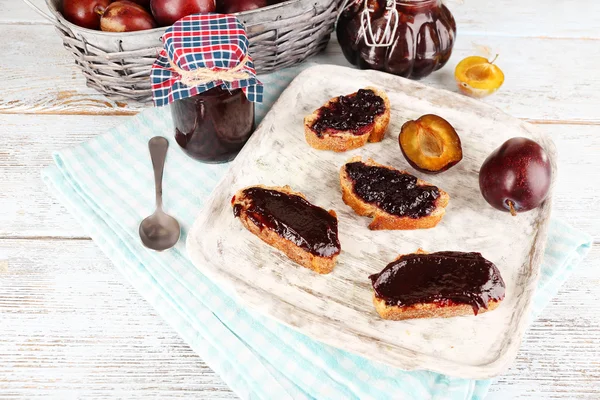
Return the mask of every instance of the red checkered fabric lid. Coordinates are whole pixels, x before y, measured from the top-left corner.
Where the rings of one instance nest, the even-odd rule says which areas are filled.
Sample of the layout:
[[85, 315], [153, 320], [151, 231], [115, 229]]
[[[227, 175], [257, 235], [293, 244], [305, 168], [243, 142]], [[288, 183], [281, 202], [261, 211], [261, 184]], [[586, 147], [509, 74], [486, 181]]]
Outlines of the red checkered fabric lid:
[[242, 24], [235, 16], [220, 14], [195, 14], [183, 18], [167, 29], [163, 36], [164, 48], [160, 53], [152, 68], [151, 75], [153, 98], [156, 106], [166, 105], [176, 100], [193, 96], [219, 86], [231, 90], [242, 89], [251, 102], [262, 102], [263, 84], [257, 79], [252, 59], [248, 54], [249, 42]]

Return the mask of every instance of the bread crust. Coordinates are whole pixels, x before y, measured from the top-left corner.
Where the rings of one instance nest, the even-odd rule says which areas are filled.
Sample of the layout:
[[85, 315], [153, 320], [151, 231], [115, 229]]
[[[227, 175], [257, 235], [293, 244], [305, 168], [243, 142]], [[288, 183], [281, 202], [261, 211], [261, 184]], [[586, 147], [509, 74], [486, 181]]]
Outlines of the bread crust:
[[[321, 257], [313, 254], [303, 249], [270, 229], [262, 229], [253, 222], [248, 216], [246, 212], [250, 200], [242, 193], [250, 186], [237, 191], [231, 202], [233, 208], [236, 204], [242, 206], [240, 211], [239, 218], [244, 227], [259, 238], [264, 242], [281, 251], [293, 261], [320, 274], [327, 274], [333, 271], [338, 254], [331, 257]], [[300, 192], [293, 191], [289, 186], [277, 187], [269, 187], [262, 185], [254, 185], [250, 187], [256, 187], [265, 189], [278, 191], [283, 193], [300, 196], [306, 200], [305, 195]], [[337, 218], [335, 211], [329, 209], [328, 213]]]
[[[397, 321], [399, 320], [429, 318], [449, 318], [459, 316], [466, 316], [474, 314], [472, 306], [467, 304], [457, 304], [445, 306], [440, 306], [434, 303], [420, 303], [409, 306], [390, 306], [386, 305], [384, 300], [377, 297], [373, 293], [373, 303], [378, 314], [384, 319]], [[495, 309], [500, 305], [501, 301], [495, 300], [489, 300], [487, 309], [482, 308], [478, 311], [478, 315]]]
[[319, 137], [312, 127], [318, 118], [320, 109], [340, 100], [337, 96], [329, 100], [320, 108], [316, 110], [311, 114], [305, 117], [304, 124], [305, 137], [308, 144], [312, 147], [319, 150], [329, 150], [337, 152], [343, 152], [364, 146], [368, 142], [379, 142], [383, 140], [390, 121], [390, 110], [391, 108], [389, 99], [385, 92], [373, 87], [365, 87], [364, 89], [371, 89], [375, 94], [383, 99], [385, 106], [385, 112], [375, 117], [374, 122], [364, 128], [364, 133], [358, 135], [348, 131], [336, 131], [335, 134], [326, 133]]
[[[457, 304], [442, 306], [435, 303], [419, 303], [408, 306], [388, 306], [383, 299], [377, 297], [375, 291], [373, 290], [372, 300], [377, 312], [383, 319], [399, 321], [399, 320], [429, 318], [449, 318], [459, 316], [466, 316], [474, 314], [472, 306], [467, 304]], [[482, 308], [478, 311], [478, 315], [496, 309], [503, 300], [489, 300], [487, 309]], [[426, 254], [429, 252], [419, 249], [413, 254]], [[394, 261], [399, 259], [404, 255], [400, 255]]]
[[[430, 215], [419, 218], [401, 217], [390, 214], [372, 204], [365, 202], [354, 193], [352, 181], [348, 176], [346, 170], [346, 165], [343, 165], [340, 171], [340, 182], [343, 201], [355, 211], [358, 215], [372, 217], [374, 217], [368, 228], [372, 230], [403, 230], [426, 229], [435, 227], [441, 220], [445, 213], [445, 207], [448, 205], [450, 197], [446, 192], [439, 188], [440, 195], [436, 201], [436, 207]], [[347, 163], [354, 162], [363, 162], [368, 165], [382, 167], [408, 174], [408, 172], [394, 169], [394, 168], [377, 163], [371, 159], [363, 161], [360, 156], [351, 158]], [[417, 179], [417, 185], [421, 186], [432, 185], [420, 179]]]

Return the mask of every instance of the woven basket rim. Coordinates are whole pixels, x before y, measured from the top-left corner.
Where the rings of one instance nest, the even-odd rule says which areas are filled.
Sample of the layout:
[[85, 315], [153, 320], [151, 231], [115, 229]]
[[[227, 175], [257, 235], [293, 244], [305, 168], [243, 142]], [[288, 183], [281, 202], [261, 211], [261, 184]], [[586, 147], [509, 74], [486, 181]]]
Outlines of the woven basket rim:
[[[75, 31], [88, 32], [97, 35], [109, 37], [132, 37], [140, 35], [145, 35], [151, 33], [158, 33], [163, 32], [169, 27], [167, 26], [144, 30], [129, 32], [108, 32], [82, 27], [72, 23], [65, 19], [61, 12], [56, 8], [52, 0], [46, 0], [47, 6], [54, 17], [58, 19], [61, 24], [63, 24], [70, 29]], [[282, 2], [257, 9], [233, 14], [231, 15], [240, 16], [246, 16], [255, 14], [267, 10], [272, 10], [278, 8], [287, 6], [290, 4], [303, 2], [307, 0], [287, 0]]]
[[[63, 45], [70, 54], [86, 79], [88, 85], [112, 99], [147, 102], [151, 100], [150, 82], [147, 78], [156, 55], [162, 46], [161, 38], [167, 27], [131, 32], [106, 32], [81, 27], [67, 21], [58, 10], [61, 9], [61, 0], [45, 0], [49, 12], [44, 12], [27, 0], [23, 0], [43, 14], [52, 22], [63, 41]], [[255, 66], [258, 72], [265, 73], [296, 64], [324, 49], [333, 29], [337, 8], [342, 0], [284, 0], [283, 2], [255, 10], [235, 14], [247, 28], [251, 51], [255, 51]]]

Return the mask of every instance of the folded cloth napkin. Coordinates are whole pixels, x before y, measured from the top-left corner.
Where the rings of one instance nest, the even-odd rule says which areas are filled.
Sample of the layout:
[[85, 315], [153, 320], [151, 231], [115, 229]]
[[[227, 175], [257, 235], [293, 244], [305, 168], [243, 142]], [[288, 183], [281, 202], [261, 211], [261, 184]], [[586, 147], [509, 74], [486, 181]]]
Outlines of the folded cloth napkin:
[[[185, 249], [186, 234], [202, 205], [229, 165], [205, 165], [188, 158], [172, 139], [173, 126], [168, 108], [151, 108], [82, 145], [54, 154], [55, 165], [45, 169], [41, 175], [49, 188], [88, 230], [89, 235], [138, 291], [181, 336], [222, 378], [243, 399], [482, 399], [487, 392], [492, 380], [466, 380], [424, 371], [402, 371], [317, 342], [277, 322], [245, 308], [221, 290], [188, 260]], [[149, 251], [142, 246], [138, 236], [138, 227], [141, 220], [152, 212], [154, 207], [153, 179], [147, 145], [149, 138], [156, 135], [166, 136], [171, 143], [164, 174], [164, 202], [166, 211], [178, 219], [182, 227], [182, 238], [174, 249], [160, 253]], [[558, 221], [552, 221], [539, 284], [532, 311], [535, 316], [541, 311], [589, 250], [592, 238]], [[260, 77], [266, 87], [265, 102], [257, 108], [257, 120], [261, 119], [283, 89], [300, 70], [295, 68]]]

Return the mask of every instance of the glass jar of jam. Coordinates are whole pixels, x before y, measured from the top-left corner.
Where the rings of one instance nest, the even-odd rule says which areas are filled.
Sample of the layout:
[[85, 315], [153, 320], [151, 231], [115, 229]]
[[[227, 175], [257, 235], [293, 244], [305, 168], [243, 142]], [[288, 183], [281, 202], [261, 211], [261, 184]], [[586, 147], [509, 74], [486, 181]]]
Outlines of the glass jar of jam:
[[449, 9], [439, 0], [347, 0], [340, 14], [336, 29], [337, 37], [345, 56], [349, 62], [363, 69], [374, 69], [413, 79], [420, 79], [443, 67], [450, 57], [456, 37], [456, 23]]
[[175, 137], [177, 142], [188, 155], [198, 160], [209, 163], [227, 162], [233, 159], [241, 149], [254, 131], [254, 103], [248, 100], [241, 88], [231, 91], [217, 87], [194, 96], [174, 101], [170, 106], [175, 127]]
[[263, 86], [257, 78], [252, 59], [248, 53], [249, 43], [242, 23], [233, 15], [213, 14], [195, 14], [184, 17], [166, 29], [163, 38], [164, 46], [152, 67], [151, 76], [153, 99], [156, 106], [170, 105], [175, 131], [175, 140], [187, 155], [202, 162], [211, 163], [227, 162], [233, 159], [249, 139], [255, 129], [255, 102], [262, 102]]

